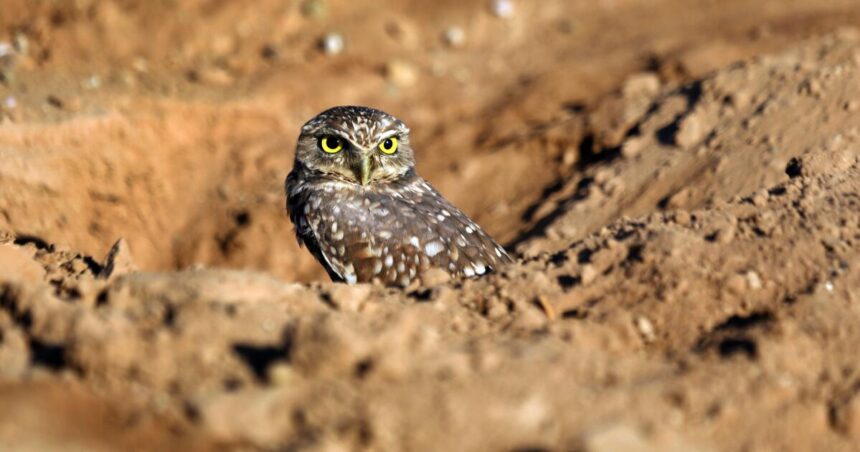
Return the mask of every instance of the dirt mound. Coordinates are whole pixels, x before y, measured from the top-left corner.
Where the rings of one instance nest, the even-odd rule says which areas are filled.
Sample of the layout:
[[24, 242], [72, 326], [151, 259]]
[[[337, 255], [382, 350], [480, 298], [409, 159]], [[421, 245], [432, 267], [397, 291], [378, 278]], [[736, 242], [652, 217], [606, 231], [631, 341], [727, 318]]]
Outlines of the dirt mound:
[[[15, 2], [0, 22], [33, 42], [0, 94], [14, 91], [19, 107], [2, 109], [0, 189], [0, 311], [0, 446], [29, 450], [210, 449], [531, 450], [851, 450], [860, 438], [860, 309], [860, 79], [860, 34], [848, 29], [773, 51], [801, 28], [831, 27], [859, 13], [849, 2], [794, 2], [776, 17], [765, 7], [730, 1], [687, 8], [689, 23], [657, 31], [633, 27], [651, 9], [656, 23], [677, 23], [676, 2], [547, 2], [545, 9], [519, 4], [516, 19], [499, 19], [474, 5], [448, 2], [419, 21], [406, 13], [421, 2], [395, 2], [389, 11], [336, 8], [324, 14], [261, 2], [262, 15], [230, 3], [185, 2], [176, 17], [196, 18], [198, 26], [182, 27], [152, 2], [90, 2], [52, 9], [38, 2]], [[384, 108], [403, 111], [424, 149], [420, 171], [521, 255], [517, 263], [483, 279], [454, 281], [408, 291], [317, 282], [319, 267], [295, 245], [283, 207], [282, 181], [290, 163], [295, 126], [321, 106], [344, 98], [355, 102], [380, 98]], [[534, 35], [525, 32], [543, 23], [547, 52], [528, 58], [535, 70], [507, 73], [498, 61], [481, 73], [473, 60], [505, 29], [497, 56], [526, 58]], [[89, 38], [114, 36], [121, 24], [134, 44], [158, 17], [165, 21], [151, 42], [183, 36], [184, 53], [170, 57], [161, 46], [127, 47], [112, 41], [94, 53]], [[340, 29], [353, 53], [330, 61], [317, 53], [316, 38], [332, 20], [357, 19]], [[470, 16], [468, 41], [452, 50], [416, 39]], [[100, 71], [101, 88], [66, 88], [59, 72], [80, 69], [76, 56]], [[405, 86], [382, 69], [395, 58], [414, 68], [425, 87]], [[405, 50], [439, 56], [436, 68], [422, 68]], [[391, 25], [364, 36], [355, 31], [370, 18]], [[342, 87], [343, 74], [316, 75], [313, 66], [338, 67], [354, 84]], [[293, 76], [309, 84], [302, 93], [279, 91]], [[438, 91], [462, 95], [462, 104], [439, 106]], [[609, 19], [632, 25], [611, 36], [600, 29]], [[589, 57], [584, 69], [556, 57], [567, 54]], [[385, 41], [376, 55], [362, 47]], [[50, 90], [63, 92], [42, 105]], [[728, 64], [766, 49], [767, 54]]]
[[[0, 139], [1, 229], [100, 256], [120, 237], [126, 238], [142, 270], [175, 270], [198, 264], [263, 270], [289, 281], [325, 280], [319, 266], [290, 239], [292, 227], [283, 214], [283, 179], [290, 166], [298, 126], [316, 113], [335, 104], [371, 104], [397, 115], [411, 126], [421, 174], [498, 238], [516, 247], [544, 216], [539, 206], [553, 188], [576, 176], [597, 157], [582, 141], [599, 130], [602, 99], [635, 74], [626, 91], [639, 97], [763, 51], [783, 47], [809, 32], [857, 22], [860, 13], [852, 1], [802, 2], [776, 8], [743, 0], [691, 3], [685, 0], [590, 2], [552, 1], [539, 5], [516, 4], [513, 17], [495, 17], [484, 2], [389, 1], [384, 5], [328, 1], [172, 2], [88, 0], [64, 3], [9, 0], [0, 19], [1, 41], [16, 52], [11, 64], [3, 64], [0, 88]], [[320, 38], [334, 31], [346, 40], [343, 54], [327, 56], [318, 51]], [[464, 40], [453, 44], [445, 37], [453, 29], [461, 31]], [[646, 80], [658, 76], [656, 88]]]

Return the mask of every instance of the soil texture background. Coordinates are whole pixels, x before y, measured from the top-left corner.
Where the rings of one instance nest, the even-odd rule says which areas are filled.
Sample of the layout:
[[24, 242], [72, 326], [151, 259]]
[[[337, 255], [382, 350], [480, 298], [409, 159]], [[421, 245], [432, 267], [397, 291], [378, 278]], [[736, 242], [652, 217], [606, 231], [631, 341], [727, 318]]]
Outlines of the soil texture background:
[[[649, 0], [433, 1], [4, 0], [0, 14], [0, 407], [0, 450], [459, 450], [694, 451], [857, 450], [860, 443], [860, 47], [860, 5], [854, 0]], [[509, 249], [518, 262], [481, 279], [430, 281], [407, 290], [330, 283], [308, 252], [298, 247], [284, 205], [283, 187], [300, 125], [324, 108], [345, 104], [373, 105], [409, 124], [421, 174]]]

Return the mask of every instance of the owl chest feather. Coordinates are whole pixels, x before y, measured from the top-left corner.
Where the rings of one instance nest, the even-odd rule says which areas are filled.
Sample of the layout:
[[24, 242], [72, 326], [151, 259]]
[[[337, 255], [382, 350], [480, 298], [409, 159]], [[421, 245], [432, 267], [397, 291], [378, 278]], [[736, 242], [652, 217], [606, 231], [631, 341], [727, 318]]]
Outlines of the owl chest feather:
[[509, 259], [503, 249], [467, 217], [449, 203], [428, 184], [417, 176], [402, 183], [371, 186], [364, 186], [338, 181], [322, 181], [294, 190], [296, 195], [291, 201], [290, 214], [295, 224], [299, 239], [311, 249], [318, 248], [318, 259], [333, 273], [348, 282], [376, 281], [406, 286], [424, 271], [432, 267], [442, 268], [454, 275], [480, 275]]

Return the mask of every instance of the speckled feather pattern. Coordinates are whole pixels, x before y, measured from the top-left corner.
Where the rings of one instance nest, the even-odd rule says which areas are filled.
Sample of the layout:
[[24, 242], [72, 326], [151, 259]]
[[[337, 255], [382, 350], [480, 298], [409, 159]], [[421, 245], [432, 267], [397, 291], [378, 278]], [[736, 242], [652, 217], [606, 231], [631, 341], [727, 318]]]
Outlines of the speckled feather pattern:
[[[429, 268], [440, 268], [455, 276], [474, 277], [483, 275], [511, 260], [508, 254], [476, 224], [415, 173], [411, 160], [395, 178], [385, 177], [367, 185], [344, 179], [343, 172], [319, 170], [323, 165], [309, 165], [298, 156], [316, 158], [315, 153], [297, 151], [297, 161], [286, 182], [287, 207], [300, 243], [306, 245], [334, 279], [348, 282], [376, 282], [388, 285], [407, 286]], [[380, 111], [361, 107], [338, 107], [321, 114], [309, 122], [303, 129], [303, 133], [342, 131], [351, 143], [369, 148], [395, 124], [399, 134], [409, 133], [400, 121]], [[319, 155], [322, 160], [331, 156]]]
[[311, 133], [323, 127], [334, 130], [338, 130], [352, 142], [368, 147], [375, 145], [377, 137], [389, 130], [395, 125], [399, 126], [400, 131], [408, 134], [408, 130], [402, 122], [382, 111], [365, 107], [345, 106], [333, 108], [321, 113], [306, 123], [302, 128], [302, 133]]

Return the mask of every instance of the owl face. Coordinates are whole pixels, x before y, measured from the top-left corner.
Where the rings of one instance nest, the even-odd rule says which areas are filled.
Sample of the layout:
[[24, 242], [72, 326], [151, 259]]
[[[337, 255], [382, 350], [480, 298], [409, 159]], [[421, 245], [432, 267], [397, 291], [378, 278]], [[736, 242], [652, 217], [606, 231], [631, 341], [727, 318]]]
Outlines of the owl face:
[[340, 106], [322, 112], [303, 126], [297, 143], [296, 163], [321, 176], [365, 186], [397, 180], [414, 166], [414, 154], [409, 141], [409, 130], [402, 121], [384, 112], [366, 107]]

